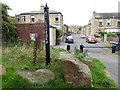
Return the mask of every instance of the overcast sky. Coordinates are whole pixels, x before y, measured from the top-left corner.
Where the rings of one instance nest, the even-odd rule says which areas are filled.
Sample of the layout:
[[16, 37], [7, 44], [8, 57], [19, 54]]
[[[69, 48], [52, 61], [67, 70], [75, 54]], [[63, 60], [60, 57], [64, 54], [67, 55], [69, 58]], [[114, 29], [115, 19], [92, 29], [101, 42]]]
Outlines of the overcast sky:
[[31, 11], [36, 11], [40, 10], [40, 6], [41, 4], [45, 5], [47, 3], [50, 10], [60, 11], [63, 15], [63, 19], [65, 21], [62, 23], [69, 25], [79, 25], [83, 26], [88, 24], [89, 19], [93, 18], [92, 17], [93, 11], [96, 11], [97, 13], [108, 12], [118, 12], [118, 3], [120, 0], [0, 0], [1, 1], [8, 5], [13, 10], [9, 11], [9, 15], [14, 16], [16, 14], [18, 14]]

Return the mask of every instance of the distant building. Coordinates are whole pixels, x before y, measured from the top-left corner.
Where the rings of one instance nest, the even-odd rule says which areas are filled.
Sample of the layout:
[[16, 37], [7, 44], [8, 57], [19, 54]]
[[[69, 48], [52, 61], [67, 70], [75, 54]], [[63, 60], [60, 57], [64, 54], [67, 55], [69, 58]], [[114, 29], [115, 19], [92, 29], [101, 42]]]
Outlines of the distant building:
[[[98, 35], [101, 30], [105, 32], [120, 32], [120, 15], [117, 14], [119, 13], [99, 13], [93, 12], [93, 14], [92, 18], [89, 23], [88, 25], [84, 26], [85, 27], [81, 29], [84, 29], [84, 33], [87, 34], [87, 32], [89, 32], [91, 36], [92, 35]], [[86, 26], [89, 26], [89, 28], [87, 27]], [[84, 28], [86, 27], [86, 29]]]
[[93, 15], [91, 21], [91, 34], [93, 35], [95, 35], [93, 34], [98, 35], [98, 33], [102, 30], [106, 32], [116, 32], [116, 29], [117, 31], [119, 27], [120, 29], [120, 15], [119, 17], [118, 13], [99, 13], [93, 12]]
[[68, 32], [74, 33], [78, 33], [80, 28], [80, 26], [76, 25], [68, 25]]
[[86, 35], [91, 35], [91, 22], [89, 20], [89, 23], [81, 28], [81, 34]]
[[68, 31], [68, 25], [64, 24], [63, 27], [63, 32], [65, 35]]
[[[16, 20], [17, 23], [22, 24], [30, 23], [34, 23], [38, 22], [39, 19], [43, 20], [44, 23], [44, 6], [42, 5], [41, 4], [40, 11], [32, 11], [23, 13], [19, 13], [21, 14], [15, 16]], [[63, 30], [63, 17], [62, 13], [57, 11], [51, 10], [49, 10], [49, 17], [50, 25], [55, 26], [53, 27], [57, 27], [57, 29]]]

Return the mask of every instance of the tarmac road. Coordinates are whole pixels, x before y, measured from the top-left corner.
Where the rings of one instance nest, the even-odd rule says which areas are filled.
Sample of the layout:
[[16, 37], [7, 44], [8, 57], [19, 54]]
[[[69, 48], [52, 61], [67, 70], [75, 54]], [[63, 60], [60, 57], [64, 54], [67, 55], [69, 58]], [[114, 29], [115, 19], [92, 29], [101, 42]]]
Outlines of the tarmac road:
[[[70, 48], [72, 52], [73, 51], [74, 54], [74, 48], [76, 47], [78, 49], [80, 48], [80, 44], [82, 44], [86, 47], [93, 47], [91, 48], [84, 48], [85, 51], [85, 49], [88, 50], [88, 57], [100, 59], [99, 60], [105, 65], [106, 69], [111, 77], [116, 83], [118, 86], [118, 55], [117, 55], [113, 53], [111, 53], [112, 51], [110, 49], [106, 48], [92, 48], [95, 47], [105, 47], [105, 45], [99, 42], [97, 43], [92, 44], [86, 43], [85, 39], [79, 37], [81, 36], [78, 34], [74, 34], [72, 35], [74, 39], [74, 44], [70, 44]], [[62, 42], [60, 46], [59, 47], [64, 49], [66, 50], [68, 44], [63, 42]]]

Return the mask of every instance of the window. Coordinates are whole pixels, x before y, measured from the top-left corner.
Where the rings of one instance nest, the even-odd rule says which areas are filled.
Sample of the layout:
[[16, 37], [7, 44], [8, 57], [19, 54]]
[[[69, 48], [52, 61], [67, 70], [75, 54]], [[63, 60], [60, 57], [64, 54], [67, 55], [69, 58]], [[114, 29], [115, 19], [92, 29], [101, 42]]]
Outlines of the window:
[[99, 26], [103, 26], [103, 20], [99, 20]]
[[107, 20], [107, 26], [110, 26], [111, 24], [111, 20]]
[[118, 27], [120, 27], [120, 21], [118, 21]]
[[31, 16], [31, 22], [35, 22], [35, 17], [33, 16]]
[[18, 17], [17, 19], [18, 23], [20, 21]]
[[58, 17], [55, 17], [55, 20], [56, 22], [60, 20], [59, 19]]
[[21, 17], [23, 18], [23, 22], [27, 21], [26, 20], [26, 17], [25, 16]]

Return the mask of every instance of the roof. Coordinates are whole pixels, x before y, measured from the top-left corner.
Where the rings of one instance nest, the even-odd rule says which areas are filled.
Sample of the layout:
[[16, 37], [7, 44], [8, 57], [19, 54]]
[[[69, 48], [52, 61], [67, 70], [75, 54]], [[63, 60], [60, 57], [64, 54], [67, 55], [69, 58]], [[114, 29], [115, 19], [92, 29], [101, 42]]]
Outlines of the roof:
[[81, 27], [77, 25], [68, 25], [69, 30], [70, 29], [74, 28], [75, 30], [75, 28], [78, 29]]
[[103, 18], [107, 18], [105, 19], [110, 18], [116, 18], [120, 19], [120, 14], [119, 16], [120, 13], [94, 13], [95, 18], [99, 18], [97, 19]]
[[[22, 13], [19, 15], [23, 15], [34, 14], [44, 14], [44, 11], [29, 11], [31, 12]], [[62, 13], [54, 10], [49, 10], [49, 13], [52, 14], [61, 14], [63, 17]]]

